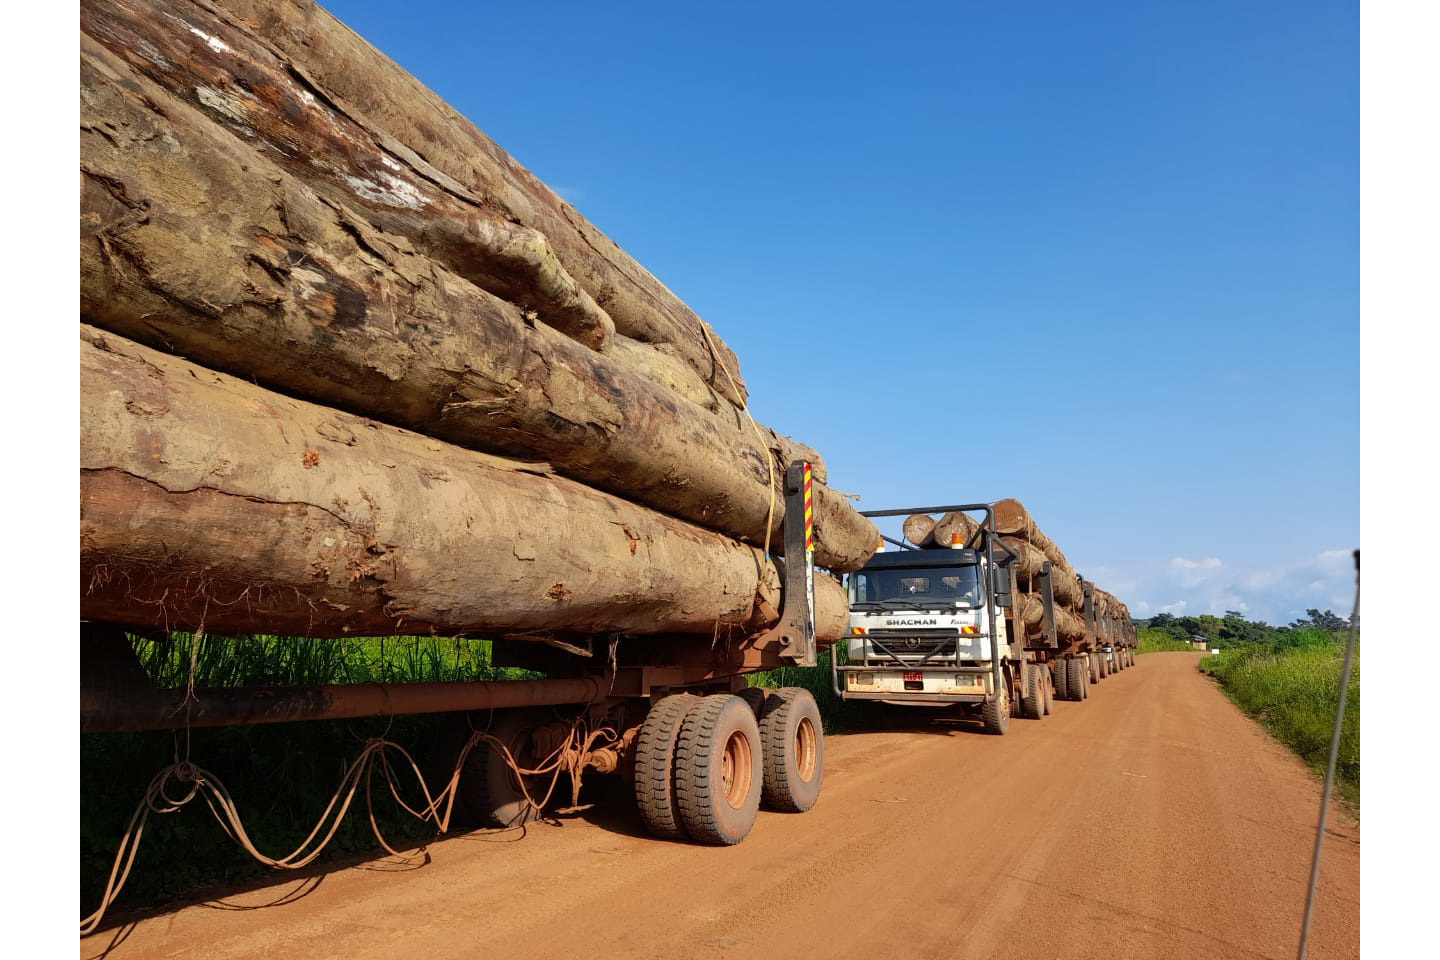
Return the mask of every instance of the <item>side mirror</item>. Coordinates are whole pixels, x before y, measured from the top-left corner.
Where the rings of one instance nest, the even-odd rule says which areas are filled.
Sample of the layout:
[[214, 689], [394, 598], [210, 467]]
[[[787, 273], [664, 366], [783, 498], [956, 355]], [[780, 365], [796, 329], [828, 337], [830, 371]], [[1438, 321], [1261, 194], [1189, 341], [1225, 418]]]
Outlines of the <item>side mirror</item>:
[[1009, 609], [1012, 605], [1012, 598], [1010, 592], [1011, 584], [1010, 569], [1006, 566], [992, 567], [990, 572], [991, 576], [992, 586], [996, 604], [1001, 607]]

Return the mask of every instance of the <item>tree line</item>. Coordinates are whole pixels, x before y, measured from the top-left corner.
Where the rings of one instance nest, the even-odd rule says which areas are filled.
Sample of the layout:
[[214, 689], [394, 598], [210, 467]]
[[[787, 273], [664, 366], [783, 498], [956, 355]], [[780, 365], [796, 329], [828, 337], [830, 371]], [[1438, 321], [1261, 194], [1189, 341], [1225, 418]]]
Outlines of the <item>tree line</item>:
[[1177, 640], [1187, 640], [1195, 636], [1205, 637], [1212, 646], [1222, 649], [1255, 644], [1267, 644], [1279, 649], [1295, 646], [1309, 646], [1321, 641], [1329, 642], [1349, 628], [1349, 619], [1330, 610], [1321, 611], [1308, 608], [1305, 617], [1296, 619], [1286, 626], [1272, 626], [1262, 621], [1248, 620], [1241, 612], [1229, 610], [1219, 617], [1209, 614], [1178, 616], [1168, 613], [1161, 613], [1147, 620], [1136, 620], [1137, 627], [1161, 632]]

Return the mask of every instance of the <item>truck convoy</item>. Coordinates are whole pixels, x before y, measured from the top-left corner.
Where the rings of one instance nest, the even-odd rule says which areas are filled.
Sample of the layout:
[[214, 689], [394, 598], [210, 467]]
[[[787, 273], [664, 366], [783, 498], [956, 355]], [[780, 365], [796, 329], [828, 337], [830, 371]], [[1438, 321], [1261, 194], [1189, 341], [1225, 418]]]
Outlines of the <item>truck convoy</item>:
[[[875, 523], [829, 486], [819, 453], [752, 420], [738, 358], [684, 302], [475, 127], [342, 23], [308, 0], [82, 0], [80, 11], [80, 565], [81, 733], [454, 712], [462, 722], [446, 790], [479, 823], [507, 827], [537, 816], [560, 774], [628, 776], [642, 820], [658, 836], [725, 846], [745, 838], [760, 806], [801, 813], [815, 804], [823, 782], [824, 740], [819, 708], [806, 689], [749, 689], [744, 675], [781, 666], [815, 667], [820, 648], [846, 640], [831, 680], [842, 698], [978, 710], [987, 730], [1003, 734], [1013, 713], [1043, 717], [1053, 696], [1083, 701], [1091, 683], [1133, 662], [1134, 634], [1123, 604], [1081, 579], [1014, 501], [910, 511], [900, 552], [883, 551]], [[132, 638], [206, 633], [309, 637], [468, 636], [492, 641], [494, 665], [523, 667], [544, 677], [504, 682], [241, 688], [155, 687], [136, 661]], [[189, 758], [157, 776], [193, 778]]]
[[1049, 714], [1052, 698], [1085, 701], [1093, 684], [1134, 664], [1135, 631], [1124, 605], [1071, 571], [1059, 549], [1040, 533], [1017, 500], [994, 503], [865, 512], [871, 518], [906, 515], [906, 540], [888, 540], [900, 549], [899, 553], [877, 552], [862, 569], [848, 576], [850, 614], [845, 666], [831, 658], [832, 684], [840, 698], [907, 706], [956, 707], [980, 713], [986, 732], [1004, 735], [1013, 714], [1037, 720]]

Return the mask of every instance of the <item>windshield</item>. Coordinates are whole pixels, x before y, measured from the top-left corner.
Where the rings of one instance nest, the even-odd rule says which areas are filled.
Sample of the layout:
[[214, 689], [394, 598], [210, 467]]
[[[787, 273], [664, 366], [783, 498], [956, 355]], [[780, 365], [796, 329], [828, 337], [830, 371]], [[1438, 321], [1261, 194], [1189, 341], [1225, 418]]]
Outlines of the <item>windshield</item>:
[[896, 608], [928, 605], [976, 607], [980, 604], [978, 566], [969, 565], [952, 567], [895, 568], [863, 570], [850, 575], [851, 605], [876, 604]]

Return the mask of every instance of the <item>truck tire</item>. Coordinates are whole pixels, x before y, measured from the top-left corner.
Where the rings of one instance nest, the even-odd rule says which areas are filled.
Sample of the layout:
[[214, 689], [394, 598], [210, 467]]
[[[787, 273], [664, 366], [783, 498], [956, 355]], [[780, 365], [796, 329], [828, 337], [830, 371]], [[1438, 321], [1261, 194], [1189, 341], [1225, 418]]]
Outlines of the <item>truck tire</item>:
[[982, 708], [982, 715], [985, 733], [998, 736], [1003, 735], [1008, 731], [1011, 710], [1010, 691], [1008, 683], [1003, 683], [996, 698], [984, 704]]
[[[470, 752], [458, 784], [462, 804], [476, 823], [483, 827], [514, 827], [540, 819], [542, 810], [528, 802], [516, 775], [494, 744], [482, 739]], [[530, 757], [529, 732], [539, 725], [541, 717], [529, 709], [496, 710], [494, 719], [486, 733], [505, 744], [519, 766], [533, 765], [536, 758]], [[531, 796], [540, 801], [548, 786], [544, 777], [531, 778], [526, 785]]]
[[1067, 699], [1076, 702], [1084, 701], [1087, 695], [1086, 681], [1088, 677], [1088, 672], [1085, 661], [1081, 658], [1072, 657], [1064, 661], [1066, 666], [1068, 686]]
[[643, 822], [650, 833], [660, 838], [682, 840], [687, 837], [680, 817], [674, 782], [674, 759], [679, 730], [684, 717], [697, 698], [686, 693], [663, 698], [650, 710], [636, 739], [634, 788], [637, 805]]
[[735, 694], [750, 705], [757, 719], [757, 724], [761, 717], [767, 701], [776, 692], [759, 687], [746, 687]]
[[682, 722], [676, 748], [675, 783], [680, 819], [687, 833], [697, 842], [713, 845], [733, 845], [748, 835], [758, 813], [763, 777], [761, 769], [762, 750], [757, 722], [747, 702], [734, 695], [713, 695], [693, 701]]
[[1085, 659], [1087, 666], [1088, 676], [1090, 685], [1099, 683], [1099, 656], [1093, 653], [1085, 655]]
[[766, 700], [759, 724], [759, 731], [763, 761], [762, 801], [767, 808], [781, 812], [802, 813], [811, 809], [818, 799], [823, 779], [824, 743], [822, 722], [818, 706], [809, 691], [803, 688], [789, 687], [776, 691]]
[[1081, 701], [1087, 700], [1090, 692], [1091, 674], [1090, 662], [1088, 657], [1082, 657], [1074, 661], [1076, 665], [1076, 675], [1079, 692], [1077, 699]]
[[1051, 715], [1054, 696], [1054, 688], [1052, 675], [1048, 665], [1042, 665], [1039, 672], [1043, 694], [1043, 710], [1045, 715]]
[[1045, 715], [1044, 698], [1043, 665], [1032, 665], [1026, 673], [1027, 678], [1025, 692], [1021, 700], [1022, 715], [1027, 719], [1041, 719]]
[[1097, 655], [1097, 666], [1099, 679], [1105, 679], [1110, 675], [1111, 667], [1109, 656], [1104, 651], [1100, 651]]
[[1069, 701], [1079, 701], [1080, 695], [1076, 666], [1077, 661], [1073, 658], [1066, 658], [1059, 661], [1057, 665], [1057, 680], [1061, 683], [1062, 699]]

